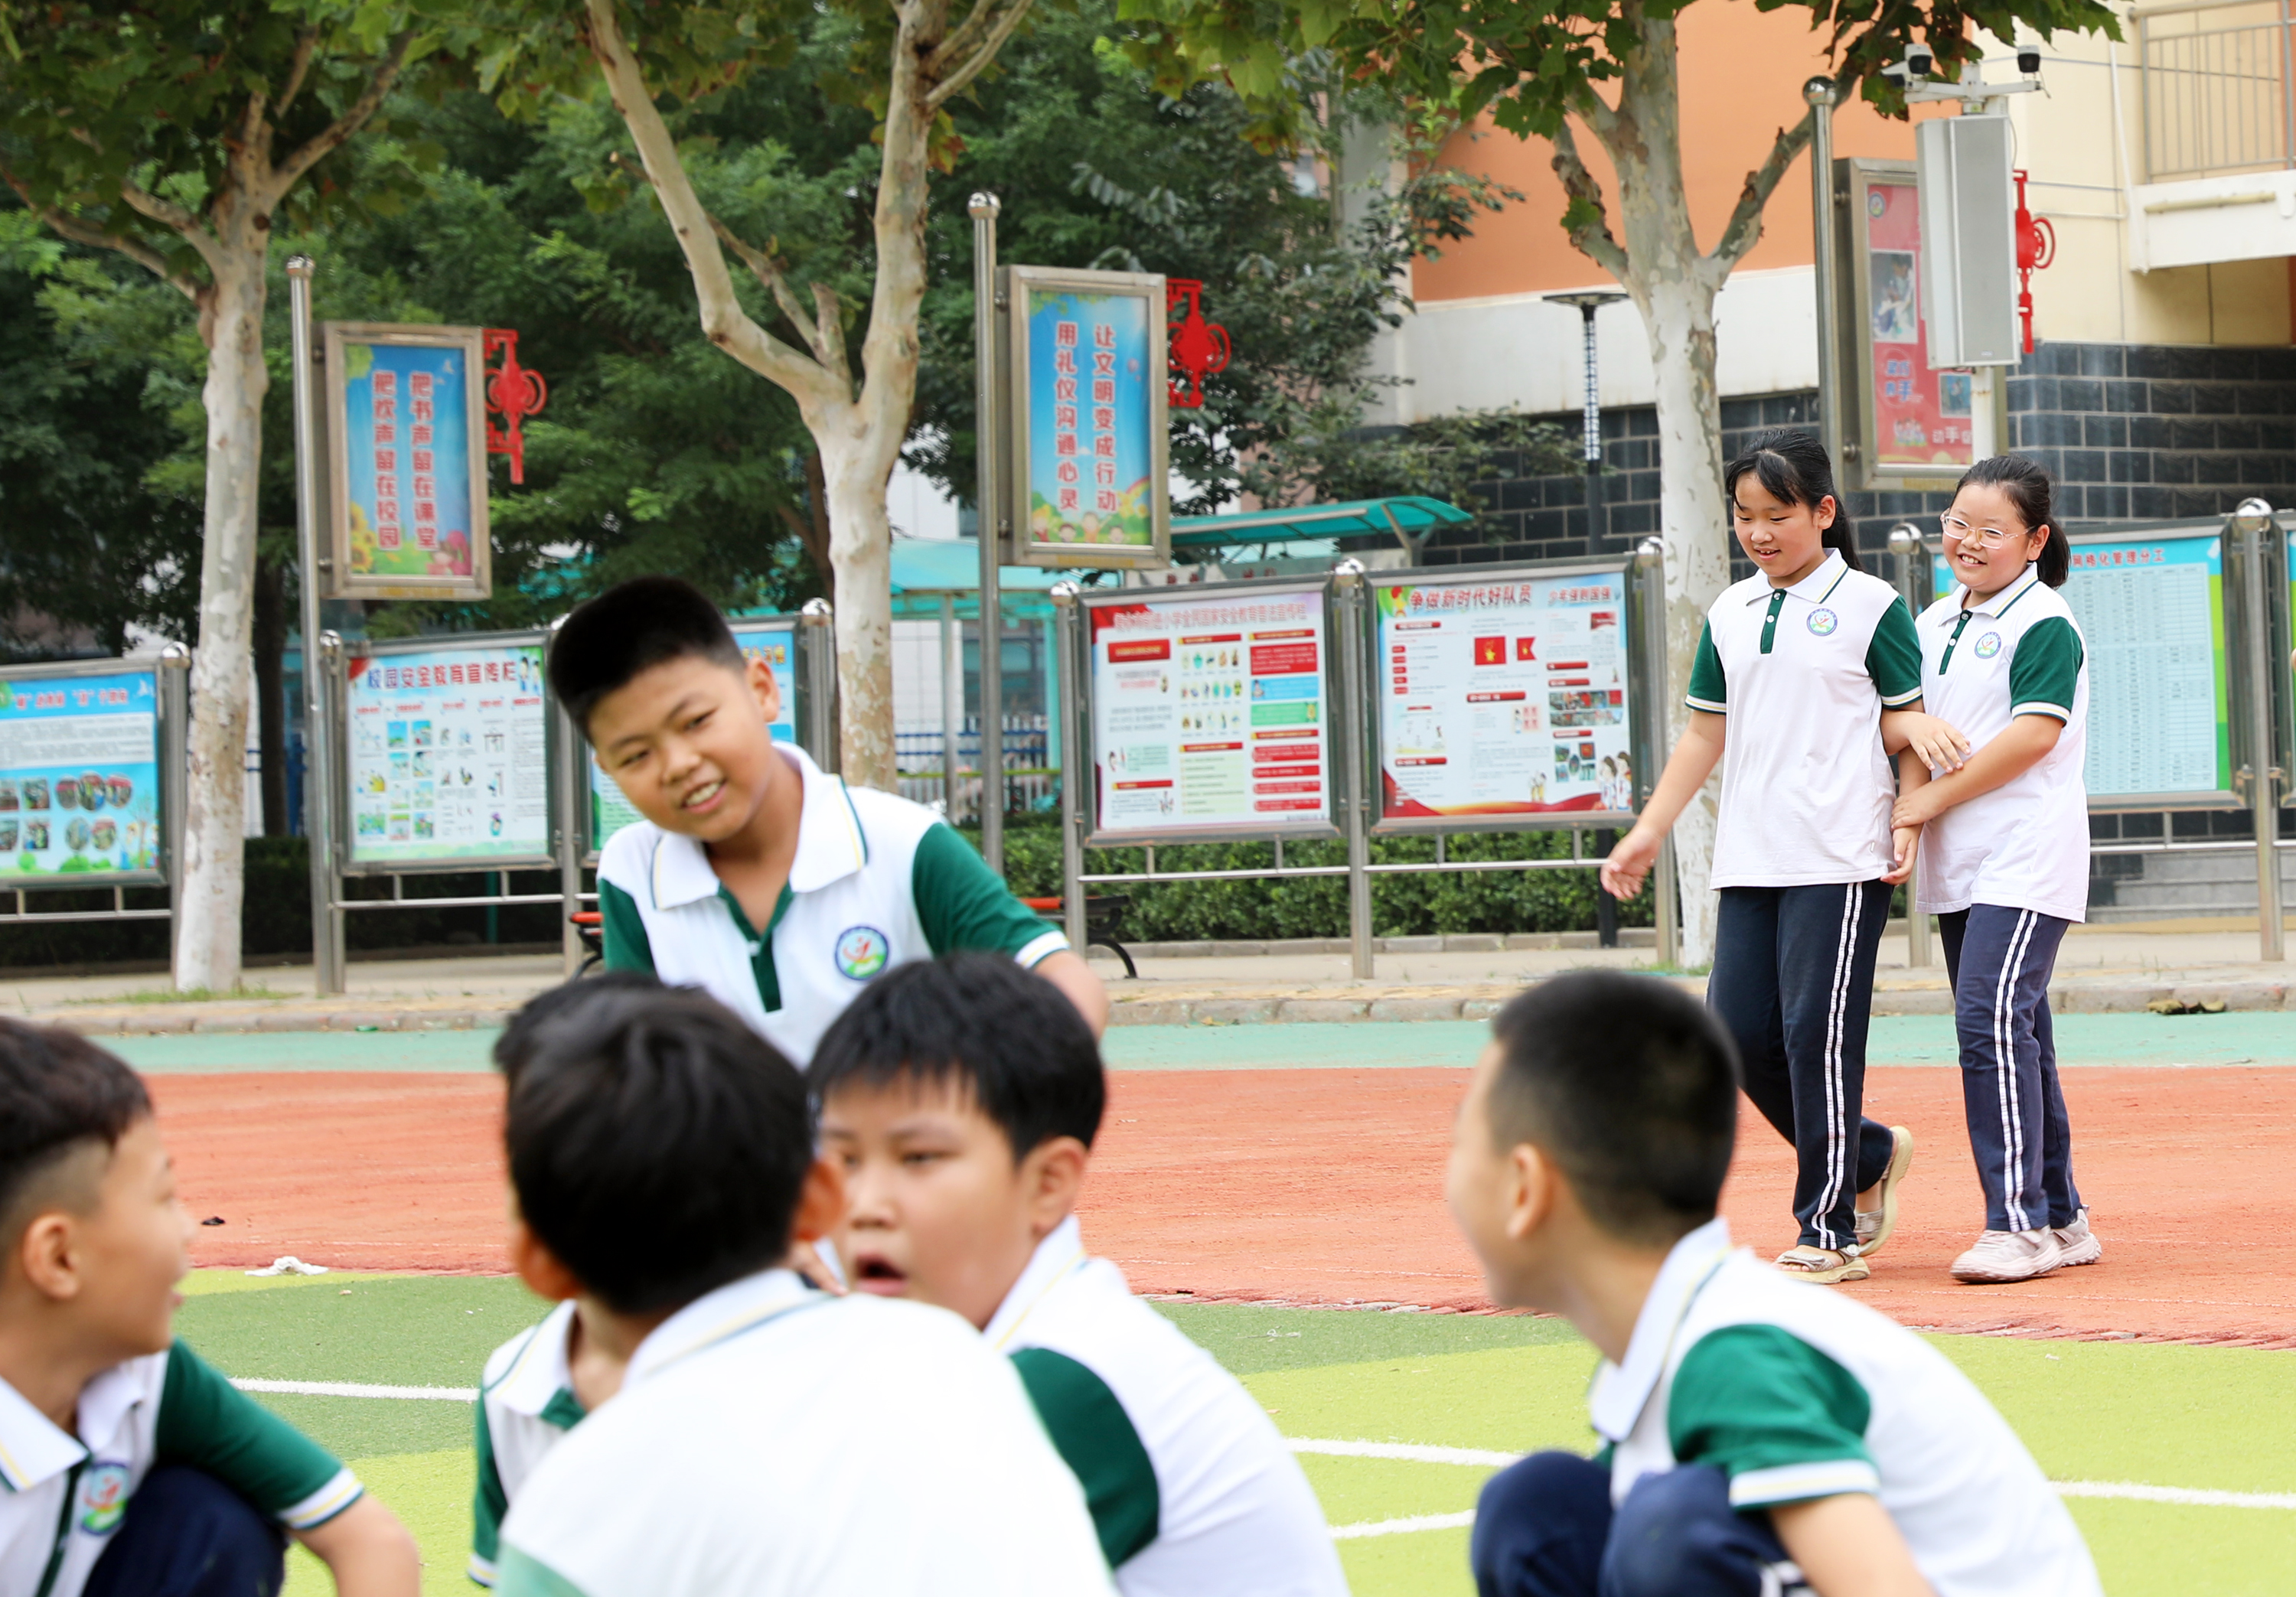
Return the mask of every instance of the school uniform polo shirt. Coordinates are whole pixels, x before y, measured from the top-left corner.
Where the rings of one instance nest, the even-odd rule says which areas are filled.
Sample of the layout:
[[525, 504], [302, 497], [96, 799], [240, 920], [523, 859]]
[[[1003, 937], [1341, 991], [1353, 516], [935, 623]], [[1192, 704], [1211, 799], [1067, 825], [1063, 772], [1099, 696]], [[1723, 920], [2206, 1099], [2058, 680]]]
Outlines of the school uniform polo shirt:
[[1718, 1219], [1684, 1237], [1669, 1253], [1638, 1316], [1623, 1363], [1600, 1366], [1589, 1396], [1590, 1419], [1607, 1445], [1614, 1503], [1644, 1475], [1692, 1463], [1714, 1466], [1728, 1478], [1732, 1506], [1746, 1511], [1850, 1493], [1874, 1496], [1891, 1516], [1935, 1597], [2102, 1597], [2090, 1554], [2065, 1507], [2013, 1430], [1957, 1368], [1919, 1336], [1847, 1296], [1788, 1276], [1731, 1245], [1726, 1222]]
[[1878, 724], [1882, 708], [1913, 707], [1923, 696], [1919, 650], [1911, 614], [1889, 584], [1849, 568], [1837, 551], [1792, 587], [1776, 588], [1759, 573], [1725, 590], [1710, 609], [1699, 643], [1685, 701], [1693, 709], [1727, 716], [1719, 810], [1712, 854], [1710, 887], [1776, 887], [1873, 880], [1893, 867], [1889, 817], [1897, 793], [1893, 763], [1882, 749]]
[[683, 1307], [639, 1344], [616, 1397], [563, 1436], [516, 1494], [504, 1524], [497, 1590], [512, 1597], [1107, 1597], [1110, 1578], [1080, 1488], [1046, 1437], [1016, 1372], [964, 1320], [937, 1307], [861, 1295], [836, 1298], [808, 1289], [792, 1272], [774, 1269], [732, 1283]]
[[290, 1530], [308, 1531], [325, 1523], [357, 1502], [363, 1489], [349, 1470], [299, 1431], [240, 1392], [179, 1341], [165, 1352], [127, 1361], [97, 1375], [81, 1392], [75, 1435], [61, 1429], [7, 1382], [0, 1380], [0, 1591], [11, 1597], [78, 1597], [146, 1476], [158, 1464], [191, 1465], [219, 1479]]
[[502, 1345], [486, 1361], [476, 1412], [476, 1483], [473, 1508], [473, 1540], [467, 1574], [480, 1586], [496, 1584], [501, 1525], [512, 1500], [545, 1454], [584, 1417], [584, 1408], [573, 1390], [569, 1342], [577, 1315], [574, 1301], [562, 1301], [540, 1323]]
[[1976, 750], [2001, 734], [2018, 716], [2044, 715], [2064, 724], [2054, 749], [2018, 778], [1939, 815], [1926, 826], [1917, 869], [1917, 902], [1928, 913], [1952, 913], [1979, 903], [2031, 911], [2074, 922], [2085, 920], [2089, 884], [2089, 831], [2084, 774], [2089, 683], [2084, 640], [2066, 601], [2030, 567], [2025, 575], [1991, 597], [1973, 602], [1964, 587], [1930, 605], [1919, 619], [1924, 708], [1959, 729]]
[[1131, 1290], [1118, 1265], [1087, 1256], [1073, 1216], [1046, 1237], [985, 1331], [988, 1344], [1010, 1355], [1058, 1449], [1082, 1486], [1122, 1597], [1346, 1597], [1347, 1583], [1317, 1500], [1285, 1442], [1259, 1405], [1212, 1357]]
[[1028, 967], [1068, 946], [1065, 936], [1020, 903], [969, 845], [926, 807], [874, 790], [849, 788], [792, 745], [775, 746], [802, 775], [804, 789], [798, 846], [789, 880], [769, 924], [760, 931], [718, 879], [701, 841], [640, 820], [614, 833], [602, 852], [598, 880], [607, 966], [651, 971], [668, 984], [699, 986], [742, 1016], [802, 1069], [823, 1034], [866, 982], [897, 964], [963, 949], [1005, 953]]

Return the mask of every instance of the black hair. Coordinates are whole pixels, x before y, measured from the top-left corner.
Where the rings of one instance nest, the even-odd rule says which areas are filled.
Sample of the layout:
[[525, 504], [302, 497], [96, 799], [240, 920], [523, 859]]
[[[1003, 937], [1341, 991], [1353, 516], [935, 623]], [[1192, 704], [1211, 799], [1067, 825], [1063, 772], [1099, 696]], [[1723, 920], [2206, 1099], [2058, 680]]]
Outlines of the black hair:
[[27, 1198], [46, 1198], [43, 1181], [76, 1151], [94, 1143], [111, 1151], [134, 1125], [152, 1113], [151, 1101], [140, 1077], [118, 1057], [66, 1028], [41, 1026], [0, 1017], [0, 1217], [10, 1232], [0, 1245], [13, 1245], [20, 1223], [31, 1217], [21, 1211]]
[[674, 1310], [720, 1286], [776, 1263], [784, 1256], [815, 1144], [802, 1081], [793, 1065], [720, 1003], [696, 990], [668, 989], [603, 1013], [580, 1005], [529, 1029], [529, 1044], [511, 1078], [504, 1132], [510, 1173], [522, 1219], [586, 1289], [623, 1314]]
[[540, 1044], [544, 1034], [566, 1023], [588, 1027], [611, 1023], [607, 1017], [621, 1015], [672, 989], [651, 973], [627, 970], [606, 970], [591, 976], [571, 979], [536, 995], [512, 1014], [492, 1047], [491, 1057], [506, 1081], [514, 1083]]
[[1532, 1142], [1557, 1164], [1589, 1218], [1606, 1233], [1636, 1244], [1664, 1247], [1713, 1218], [1733, 1154], [1740, 1077], [1736, 1052], [1727, 1033], [1704, 1004], [1666, 981], [1621, 972], [1586, 971], [1554, 978], [1512, 999], [1493, 1020], [1493, 1033], [1504, 1058], [1489, 1097], [1489, 1122], [1500, 1149]]
[[1979, 461], [1962, 475], [1956, 491], [1972, 487], [1997, 487], [2010, 500], [2029, 532], [2046, 527], [2050, 534], [2034, 562], [2040, 581], [2053, 587], [2062, 587], [2070, 573], [2070, 555], [2062, 527], [2053, 518], [2052, 479], [2045, 467], [2021, 455], [2004, 455]]
[[975, 1105], [1003, 1130], [1016, 1162], [1046, 1141], [1066, 1134], [1090, 1146], [1101, 1124], [1105, 1104], [1105, 1075], [1094, 1034], [1075, 1005], [1057, 987], [1007, 957], [977, 952], [906, 963], [872, 982], [824, 1033], [808, 1071], [808, 1087], [817, 1107], [848, 1083], [879, 1088], [904, 1080], [956, 1081], [970, 1088]]
[[1831, 461], [1816, 437], [1802, 430], [1780, 430], [1760, 435], [1725, 468], [1726, 501], [1733, 501], [1739, 479], [1751, 472], [1768, 493], [1781, 502], [1816, 510], [1828, 496], [1835, 502], [1834, 518], [1821, 536], [1824, 547], [1838, 551], [1850, 569], [1864, 570], [1856, 546], [1854, 523], [1834, 483]]
[[584, 729], [599, 701], [649, 668], [681, 658], [700, 657], [738, 672], [744, 669], [744, 659], [720, 612], [701, 591], [682, 579], [661, 575], [630, 579], [576, 607], [557, 628], [548, 651], [547, 671], [551, 690]]

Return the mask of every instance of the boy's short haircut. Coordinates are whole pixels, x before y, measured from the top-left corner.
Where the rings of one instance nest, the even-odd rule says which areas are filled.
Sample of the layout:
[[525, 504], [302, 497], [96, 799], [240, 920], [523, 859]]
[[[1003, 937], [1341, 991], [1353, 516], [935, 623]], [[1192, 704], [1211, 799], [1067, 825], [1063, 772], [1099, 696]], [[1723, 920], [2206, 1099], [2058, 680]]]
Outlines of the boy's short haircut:
[[1590, 1219], [1609, 1234], [1636, 1244], [1665, 1246], [1713, 1218], [1733, 1154], [1740, 1077], [1736, 1052], [1727, 1033], [1703, 1003], [1658, 979], [1613, 972], [1579, 972], [1543, 982], [1510, 1001], [1492, 1022], [1503, 1059], [1489, 1097], [1489, 1121], [1499, 1148], [1533, 1143], [1558, 1165]]
[[568, 1024], [594, 1028], [607, 1023], [607, 1016], [622, 1014], [672, 989], [650, 972], [627, 970], [604, 970], [589, 976], [572, 979], [537, 995], [513, 1013], [492, 1047], [491, 1058], [507, 1082], [514, 1083], [545, 1033]]
[[745, 668], [744, 659], [718, 609], [698, 588], [675, 577], [650, 576], [630, 579], [576, 607], [559, 627], [549, 649], [547, 672], [551, 689], [584, 729], [599, 701], [649, 668], [679, 658], [700, 657], [739, 673]]
[[11, 1246], [31, 1216], [30, 1206], [86, 1201], [93, 1194], [63, 1194], [46, 1179], [77, 1150], [99, 1142], [109, 1151], [135, 1124], [152, 1112], [149, 1096], [140, 1077], [119, 1058], [66, 1028], [39, 1026], [0, 1017], [0, 1246]]
[[504, 1130], [509, 1168], [523, 1221], [586, 1288], [619, 1313], [642, 1314], [679, 1307], [728, 1282], [779, 1263], [791, 1246], [792, 1224], [815, 1146], [803, 1083], [792, 1064], [721, 1004], [698, 991], [667, 989], [644, 1001], [578, 1011], [578, 1025], [543, 1025], [512, 1076]]
[[846, 1084], [883, 1088], [899, 1081], [957, 1082], [1005, 1134], [1016, 1162], [1046, 1142], [1065, 1134], [1091, 1146], [1103, 1118], [1106, 1091], [1104, 1070], [1092, 1031], [1072, 1002], [1052, 983], [1005, 957], [982, 953], [959, 953], [940, 959], [908, 962], [873, 980], [826, 1031], [808, 1069], [807, 1085], [818, 1107]]

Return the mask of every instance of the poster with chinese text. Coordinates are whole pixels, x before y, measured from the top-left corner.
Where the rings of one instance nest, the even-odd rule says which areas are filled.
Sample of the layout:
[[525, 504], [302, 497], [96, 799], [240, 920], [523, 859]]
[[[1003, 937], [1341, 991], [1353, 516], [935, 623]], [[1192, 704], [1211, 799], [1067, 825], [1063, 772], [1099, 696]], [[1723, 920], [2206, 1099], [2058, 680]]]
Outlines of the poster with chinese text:
[[483, 417], [478, 397], [484, 379], [477, 329], [398, 329], [328, 324], [335, 592], [345, 596], [485, 596], [489, 572]]
[[551, 853], [545, 706], [540, 644], [518, 643], [351, 657], [348, 667], [350, 859], [362, 864], [545, 858]]
[[1864, 286], [1870, 350], [1874, 465], [1965, 467], [1975, 460], [1972, 377], [1968, 372], [1933, 372], [1927, 364], [1925, 322], [1921, 311], [1922, 248], [1916, 186], [1910, 177], [1901, 181], [1874, 181], [1866, 187], [1866, 282]]
[[159, 872], [162, 850], [157, 681], [151, 670], [78, 676], [53, 676], [0, 681], [0, 878], [19, 887], [29, 878], [153, 876]]

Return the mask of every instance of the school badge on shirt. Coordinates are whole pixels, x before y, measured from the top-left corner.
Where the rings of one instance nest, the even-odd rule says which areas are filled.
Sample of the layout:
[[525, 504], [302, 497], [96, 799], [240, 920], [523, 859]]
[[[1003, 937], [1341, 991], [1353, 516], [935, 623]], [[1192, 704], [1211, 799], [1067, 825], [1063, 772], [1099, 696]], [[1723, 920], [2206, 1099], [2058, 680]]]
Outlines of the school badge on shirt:
[[1980, 659], [1992, 659], [1999, 653], [2002, 646], [2002, 638], [1998, 633], [1987, 633], [1977, 641], [1973, 647], [1973, 654]]
[[78, 1527], [91, 1536], [104, 1536], [111, 1533], [123, 1519], [129, 1495], [130, 1466], [121, 1462], [99, 1462], [90, 1467], [81, 1482]]
[[856, 981], [867, 981], [886, 969], [890, 953], [890, 940], [882, 930], [866, 925], [850, 927], [840, 935], [834, 947], [835, 962], [841, 974]]
[[1808, 630], [1813, 635], [1821, 637], [1831, 635], [1839, 627], [1839, 618], [1835, 612], [1824, 608], [1817, 608], [1811, 612], [1807, 622]]

